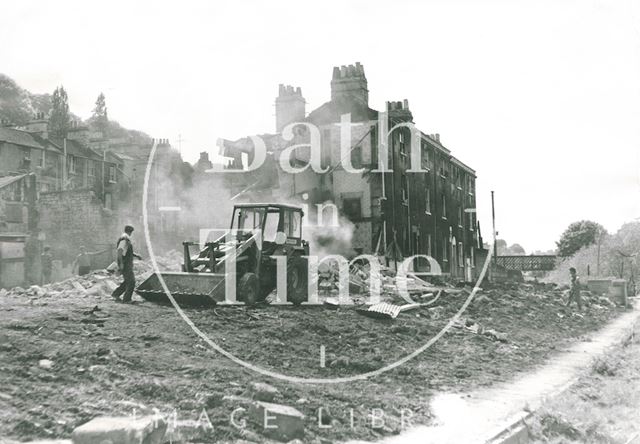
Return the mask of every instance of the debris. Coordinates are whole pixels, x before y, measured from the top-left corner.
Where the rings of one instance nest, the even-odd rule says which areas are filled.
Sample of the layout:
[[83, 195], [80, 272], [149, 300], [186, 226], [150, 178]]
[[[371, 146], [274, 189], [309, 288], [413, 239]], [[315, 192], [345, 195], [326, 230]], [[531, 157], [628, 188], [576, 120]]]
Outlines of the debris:
[[109, 442], [121, 444], [161, 444], [166, 431], [167, 425], [165, 421], [161, 417], [149, 416], [139, 418], [127, 417], [97, 417], [75, 429], [72, 434], [72, 440], [74, 444], [101, 444], [105, 442]]
[[332, 298], [327, 298], [323, 303], [325, 307], [332, 309], [338, 309], [340, 305], [339, 299], [331, 297]]
[[279, 392], [278, 389], [268, 384], [260, 382], [252, 382], [250, 386], [251, 391], [254, 399], [260, 401], [271, 402]]
[[249, 409], [249, 418], [258, 425], [261, 433], [268, 437], [285, 442], [298, 438], [304, 438], [304, 416], [301, 412], [294, 408], [289, 406], [258, 401], [252, 403]]
[[73, 287], [77, 290], [83, 292], [81, 293], [86, 293], [86, 291], [85, 287], [80, 284], [77, 280], [72, 280], [71, 283]]
[[38, 363], [40, 367], [46, 369], [52, 369], [54, 362], [48, 359], [43, 359], [38, 361], [40, 362]]
[[395, 319], [400, 312], [400, 306], [395, 305], [387, 303], [381, 303], [372, 305], [367, 308], [365, 308], [355, 310], [360, 314], [373, 318], [378, 319]]
[[505, 333], [501, 333], [496, 331], [492, 329], [487, 329], [489, 330], [484, 330], [483, 335], [487, 336], [494, 340], [501, 342], [507, 342], [507, 336]]

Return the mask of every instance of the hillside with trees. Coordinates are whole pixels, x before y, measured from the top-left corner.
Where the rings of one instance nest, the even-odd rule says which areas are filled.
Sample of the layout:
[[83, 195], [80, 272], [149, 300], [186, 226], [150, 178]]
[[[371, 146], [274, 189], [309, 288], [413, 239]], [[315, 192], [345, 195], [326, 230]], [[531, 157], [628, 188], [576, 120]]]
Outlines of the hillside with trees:
[[124, 127], [116, 121], [109, 119], [107, 113], [106, 98], [103, 93], [100, 93], [91, 117], [84, 121], [72, 112], [68, 104], [69, 99], [67, 92], [62, 85], [57, 87], [51, 94], [35, 94], [21, 87], [12, 78], [0, 72], [0, 120], [12, 124], [19, 126], [25, 125], [37, 113], [42, 113], [50, 119], [50, 129], [56, 136], [63, 136], [68, 128], [71, 121], [77, 121], [89, 125], [92, 130], [99, 131], [111, 138], [124, 138], [133, 143], [146, 144], [151, 142], [151, 137], [142, 131], [129, 129]]

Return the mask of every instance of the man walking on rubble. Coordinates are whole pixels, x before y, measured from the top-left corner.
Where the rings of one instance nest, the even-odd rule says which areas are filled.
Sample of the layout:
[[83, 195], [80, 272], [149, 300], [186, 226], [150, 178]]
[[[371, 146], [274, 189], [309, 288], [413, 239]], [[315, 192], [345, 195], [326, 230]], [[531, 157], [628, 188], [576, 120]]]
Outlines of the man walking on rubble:
[[[135, 278], [133, 268], [133, 258], [141, 259], [140, 255], [134, 253], [131, 238], [134, 228], [130, 225], [126, 225], [123, 233], [117, 241], [117, 261], [118, 271], [122, 274], [124, 281], [113, 291], [112, 296], [117, 302], [130, 303], [135, 286]], [[124, 293], [122, 301], [119, 297]]]
[[568, 308], [572, 301], [576, 301], [578, 306], [578, 310], [582, 311], [582, 305], [580, 291], [580, 284], [576, 269], [572, 266], [569, 270], [570, 274], [570, 281], [569, 298], [566, 304]]

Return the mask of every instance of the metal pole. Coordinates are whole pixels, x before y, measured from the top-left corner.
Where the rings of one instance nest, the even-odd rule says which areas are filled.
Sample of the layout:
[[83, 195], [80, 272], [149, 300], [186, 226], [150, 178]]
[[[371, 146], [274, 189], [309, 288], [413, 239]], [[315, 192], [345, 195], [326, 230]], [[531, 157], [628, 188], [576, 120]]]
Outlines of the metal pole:
[[596, 274], [599, 278], [600, 274], [600, 250], [602, 237], [602, 233], [600, 229], [598, 235], [597, 255], [597, 267]]
[[494, 254], [494, 264], [497, 264], [497, 246], [496, 237], [495, 218], [495, 214], [494, 195], [494, 191], [491, 191], [492, 213], [493, 232]]

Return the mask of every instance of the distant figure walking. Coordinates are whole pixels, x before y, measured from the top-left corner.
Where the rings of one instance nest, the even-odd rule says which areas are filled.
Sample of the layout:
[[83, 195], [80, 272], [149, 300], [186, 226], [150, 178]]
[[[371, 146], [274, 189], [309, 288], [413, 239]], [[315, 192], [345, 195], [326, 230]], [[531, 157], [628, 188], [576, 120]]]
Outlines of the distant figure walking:
[[123, 281], [113, 292], [112, 296], [116, 301], [120, 302], [120, 295], [124, 294], [122, 301], [124, 303], [130, 303], [135, 286], [135, 279], [133, 267], [133, 258], [141, 259], [140, 255], [134, 253], [131, 238], [134, 228], [130, 225], [126, 225], [124, 229], [124, 233], [120, 236], [117, 242], [117, 262], [118, 270], [122, 273]]
[[580, 291], [580, 283], [579, 278], [577, 275], [577, 270], [573, 267], [569, 268], [570, 275], [570, 281], [569, 298], [566, 304], [568, 308], [572, 301], [576, 302], [579, 310], [582, 310], [582, 305]]
[[42, 254], [41, 255], [41, 283], [42, 285], [46, 284], [51, 283], [51, 279], [53, 263], [53, 257], [50, 251], [50, 246], [45, 246]]
[[79, 246], [80, 253], [73, 262], [72, 269], [75, 269], [76, 265], [78, 268], [78, 275], [82, 276], [88, 274], [91, 270], [91, 257], [109, 250], [98, 251], [96, 252], [87, 252], [85, 246]]

